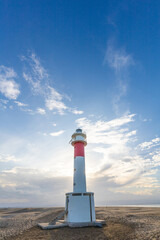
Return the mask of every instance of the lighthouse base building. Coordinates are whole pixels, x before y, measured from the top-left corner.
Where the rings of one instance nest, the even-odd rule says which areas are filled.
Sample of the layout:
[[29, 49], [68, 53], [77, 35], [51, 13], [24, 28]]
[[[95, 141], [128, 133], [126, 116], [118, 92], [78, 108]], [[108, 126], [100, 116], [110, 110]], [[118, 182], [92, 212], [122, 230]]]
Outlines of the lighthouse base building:
[[[37, 225], [44, 229], [49, 229], [62, 227], [67, 226], [72, 227], [76, 227], [95, 226], [102, 227], [102, 224], [105, 224], [105, 221], [96, 219], [94, 199], [94, 192], [87, 192], [86, 187], [85, 163], [85, 147], [87, 144], [86, 135], [81, 129], [77, 129], [72, 136], [71, 140], [71, 144], [74, 148], [74, 167], [73, 188], [73, 192], [66, 193], [65, 210], [59, 215], [49, 223], [41, 223]], [[61, 220], [63, 216], [65, 220]]]
[[95, 211], [94, 200], [94, 193], [88, 192], [84, 193], [67, 193], [66, 196], [66, 208], [65, 206], [66, 212], [65, 217], [65, 221], [69, 223], [70, 226], [76, 225], [75, 226], [81, 225], [85, 225], [89, 223], [92, 223], [96, 221]]

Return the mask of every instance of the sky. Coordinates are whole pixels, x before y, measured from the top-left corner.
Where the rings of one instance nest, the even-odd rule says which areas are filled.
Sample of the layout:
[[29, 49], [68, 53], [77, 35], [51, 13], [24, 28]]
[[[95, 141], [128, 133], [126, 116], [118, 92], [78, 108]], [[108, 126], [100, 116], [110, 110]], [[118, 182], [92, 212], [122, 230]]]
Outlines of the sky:
[[119, 0], [83, 0], [79, 1], [55, 0], [13, 0], [0, 0], [0, 207], [64, 206], [66, 192], [71, 192], [73, 188], [73, 148], [69, 143], [71, 136], [79, 126], [86, 132], [88, 144], [85, 149], [87, 190], [95, 193], [95, 206], [130, 204], [160, 204], [160, 96], [160, 5], [160, 1]]

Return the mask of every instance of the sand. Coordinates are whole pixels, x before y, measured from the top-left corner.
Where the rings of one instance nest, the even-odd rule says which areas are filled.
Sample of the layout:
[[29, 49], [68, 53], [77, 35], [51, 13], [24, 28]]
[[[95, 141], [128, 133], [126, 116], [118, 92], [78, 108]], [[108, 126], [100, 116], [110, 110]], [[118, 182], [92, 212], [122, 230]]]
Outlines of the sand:
[[106, 225], [102, 228], [91, 227], [81, 228], [71, 228], [67, 227], [58, 229], [47, 230], [43, 230], [36, 226], [38, 222], [48, 222], [57, 216], [60, 212], [64, 210], [63, 208], [36, 208], [14, 209], [0, 209], [0, 239], [17, 240], [41, 240], [39, 239], [48, 240], [56, 239], [59, 240], [74, 240], [74, 239], [78, 240], [82, 239], [85, 240], [89, 240], [93, 239], [100, 240], [104, 239], [107, 240], [137, 240], [141, 239], [146, 240], [160, 240], [160, 208], [134, 207], [100, 207], [96, 208], [96, 212], [97, 218], [106, 220]]

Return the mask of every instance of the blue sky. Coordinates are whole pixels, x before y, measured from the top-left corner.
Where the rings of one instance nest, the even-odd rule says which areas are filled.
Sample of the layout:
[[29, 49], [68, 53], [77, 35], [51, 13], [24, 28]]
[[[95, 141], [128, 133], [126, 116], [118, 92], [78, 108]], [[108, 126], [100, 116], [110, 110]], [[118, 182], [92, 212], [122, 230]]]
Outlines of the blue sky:
[[160, 134], [160, 116], [159, 112], [160, 100], [159, 96], [160, 84], [159, 64], [160, 60], [160, 22], [160, 1], [116, 1], [112, 0], [104, 1], [59, 1], [39, 0], [9, 1], [0, 1], [0, 162], [0, 206], [63, 206], [65, 198], [64, 192], [72, 191], [73, 159], [73, 148], [69, 145], [70, 137], [78, 126], [86, 131], [88, 139], [88, 144], [86, 148], [86, 168], [88, 191], [95, 191], [96, 205], [117, 204], [155, 204], [160, 202], [160, 195], [159, 191], [160, 183]]

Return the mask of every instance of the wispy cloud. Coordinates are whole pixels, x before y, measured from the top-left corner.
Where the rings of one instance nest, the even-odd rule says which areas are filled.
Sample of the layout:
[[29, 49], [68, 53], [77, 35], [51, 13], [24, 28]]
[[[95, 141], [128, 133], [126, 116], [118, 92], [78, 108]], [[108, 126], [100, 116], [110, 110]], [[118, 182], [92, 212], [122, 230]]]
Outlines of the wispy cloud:
[[128, 86], [129, 79], [129, 67], [135, 64], [132, 56], [125, 51], [126, 50], [122, 48], [118, 48], [118, 49], [114, 47], [113, 41], [109, 40], [111, 41], [108, 41], [107, 48], [104, 60], [104, 64], [108, 64], [108, 66], [112, 68], [115, 74], [117, 84], [118, 92], [114, 95], [113, 102], [113, 106], [116, 113], [117, 115], [119, 112], [119, 106], [121, 98], [126, 95]]
[[44, 103], [46, 108], [50, 111], [55, 111], [60, 114], [62, 115], [68, 108], [64, 102], [63, 100], [64, 96], [58, 92], [55, 88], [51, 87], [49, 83], [49, 76], [47, 72], [43, 66], [41, 65], [40, 61], [37, 56], [33, 53], [27, 57], [23, 56], [22, 59], [27, 64], [28, 64], [27, 70], [24, 71], [23, 74], [24, 79], [30, 84], [32, 89], [33, 93], [37, 95], [41, 95], [44, 99]]
[[45, 109], [41, 108], [37, 108], [37, 113], [42, 114], [40, 115], [45, 115], [46, 113]]
[[50, 133], [50, 135], [54, 137], [62, 135], [65, 131], [64, 130], [60, 130], [60, 131]]
[[48, 85], [47, 90], [46, 88], [48, 94], [46, 96], [45, 101], [46, 107], [50, 110], [57, 110], [60, 115], [64, 114], [64, 111], [68, 108], [62, 100], [63, 96], [59, 93], [53, 88], [49, 86]]
[[14, 162], [18, 162], [19, 161], [15, 156], [8, 154], [4, 154], [0, 153], [0, 162], [7, 162], [11, 161]]
[[140, 144], [139, 143], [139, 147], [143, 150], [152, 148], [156, 146], [160, 146], [160, 138], [156, 138], [152, 139], [152, 140], [148, 142], [144, 142]]
[[45, 85], [47, 81], [48, 75], [46, 71], [42, 65], [41, 65], [40, 61], [36, 55], [34, 54], [36, 53], [31, 53], [31, 54], [27, 56], [23, 56], [22, 55], [21, 60], [28, 64], [28, 66], [24, 72], [23, 71], [23, 76], [26, 81], [30, 84], [35, 95], [36, 94], [44, 94], [43, 85]]
[[[76, 107], [71, 107], [66, 104], [65, 100], [71, 101], [70, 97], [68, 97], [65, 93], [63, 94], [56, 90], [51, 84], [51, 78], [47, 72], [47, 71], [42, 65], [40, 59], [32, 51], [29, 55], [25, 56], [21, 56], [21, 59], [24, 63], [24, 69], [22, 74], [25, 81], [29, 84], [31, 91], [34, 96], [40, 96], [43, 100], [43, 105], [41, 104], [42, 107], [38, 106], [34, 110], [32, 104], [26, 103], [22, 101], [17, 101], [17, 97], [19, 96], [20, 92], [19, 86], [16, 82], [15, 79], [17, 76], [16, 72], [12, 69], [4, 66], [0, 66], [0, 91], [4, 96], [10, 100], [15, 100], [14, 103], [23, 111], [27, 112], [32, 115], [37, 113], [42, 115], [47, 114], [48, 111], [52, 111], [55, 115], [57, 113], [63, 116], [67, 112], [77, 115], [83, 114], [83, 110], [77, 110]], [[13, 105], [7, 106], [8, 102], [4, 99], [0, 99], [0, 105], [1, 109], [7, 109], [8, 106], [13, 109]]]
[[28, 104], [20, 102], [21, 101], [13, 101], [20, 107], [27, 107], [28, 105]]
[[111, 68], [112, 68], [117, 72], [127, 68], [134, 63], [132, 56], [126, 53], [127, 52], [123, 49], [115, 49], [112, 44], [112, 43], [109, 42], [108, 44], [106, 53], [104, 61], [105, 63], [107, 62]]
[[80, 110], [72, 109], [71, 112], [76, 115], [80, 115], [84, 113], [82, 110]]
[[0, 68], [0, 91], [6, 98], [11, 99], [17, 99], [17, 98], [20, 93], [19, 86], [15, 81], [15, 79], [17, 76], [16, 72], [11, 68], [1, 65]]
[[[118, 118], [114, 119], [110, 121], [105, 121], [99, 120], [95, 122], [91, 122], [89, 119], [85, 118], [80, 118], [76, 120], [77, 125], [80, 127], [81, 127], [87, 131], [89, 142], [94, 143], [104, 143], [108, 144], [110, 142], [111, 144], [113, 140], [114, 142], [114, 139], [117, 141], [117, 135], [114, 137], [113, 138], [114, 134], [120, 133], [118, 135], [123, 137], [124, 134], [128, 139], [130, 133], [127, 128], [120, 128], [127, 124], [134, 121], [134, 118], [135, 114], [131, 114]], [[123, 142], [125, 139], [126, 138], [123, 138]], [[112, 133], [112, 137], [111, 139], [111, 135]]]
[[6, 109], [7, 107], [8, 102], [9, 100], [4, 99], [0, 99], [0, 108], [2, 109]]

